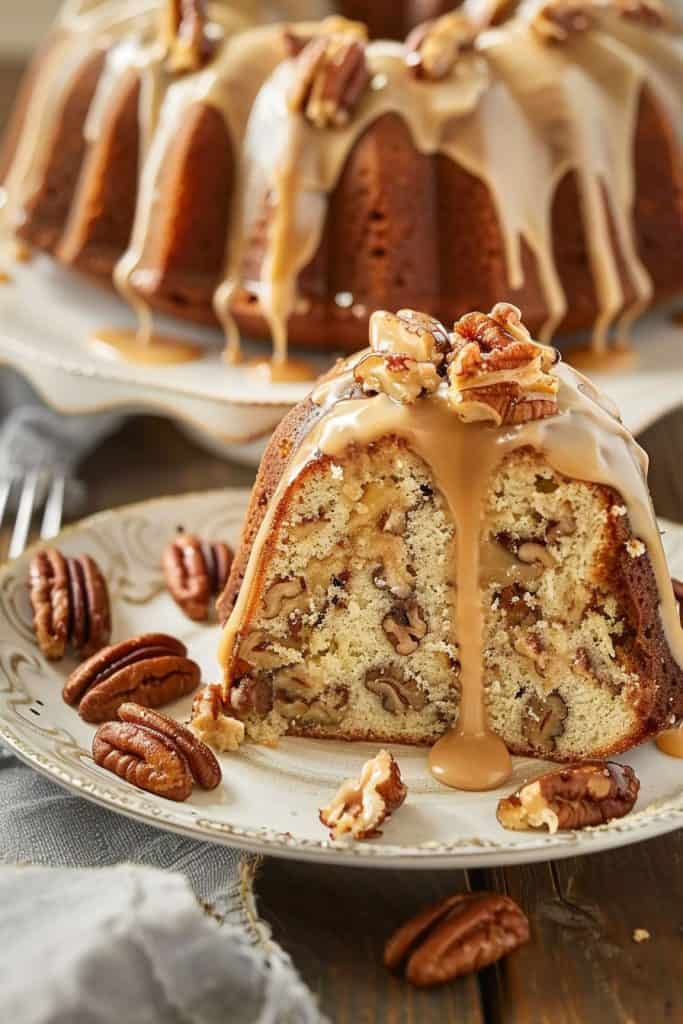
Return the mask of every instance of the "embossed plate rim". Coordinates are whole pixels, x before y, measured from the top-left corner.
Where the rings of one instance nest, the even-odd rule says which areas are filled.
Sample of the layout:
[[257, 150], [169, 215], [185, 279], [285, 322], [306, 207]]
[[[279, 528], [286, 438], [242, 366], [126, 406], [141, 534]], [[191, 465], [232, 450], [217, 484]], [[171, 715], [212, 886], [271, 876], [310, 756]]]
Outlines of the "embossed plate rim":
[[[312, 839], [272, 829], [261, 823], [251, 828], [212, 818], [210, 803], [188, 808], [137, 791], [114, 777], [110, 780], [97, 769], [81, 767], [81, 758], [89, 755], [66, 730], [20, 717], [16, 709], [31, 702], [26, 690], [8, 678], [4, 664], [9, 629], [18, 654], [23, 654], [30, 671], [41, 679], [49, 669], [30, 639], [21, 633], [8, 617], [4, 599], [6, 585], [17, 584], [17, 569], [22, 571], [36, 546], [0, 570], [0, 646], [3, 680], [9, 685], [0, 691], [0, 736], [23, 761], [66, 788], [106, 808], [154, 826], [198, 839], [234, 846], [269, 855], [347, 865], [383, 867], [456, 868], [510, 864], [567, 857], [622, 846], [668, 832], [683, 824], [683, 764], [680, 788], [665, 800], [660, 800], [619, 821], [578, 833], [546, 834], [502, 833], [499, 841], [466, 834], [450, 841], [398, 844], [380, 840], [364, 843], [334, 843], [324, 838]], [[69, 542], [81, 535], [99, 538], [137, 516], [149, 526], [163, 509], [168, 521], [190, 521], [199, 514], [186, 509], [203, 507], [209, 521], [224, 513], [238, 525], [249, 491], [228, 490], [159, 498], [100, 513], [65, 529], [56, 543]], [[71, 743], [78, 758], [67, 770], [57, 756], [57, 749]], [[664, 524], [679, 549], [683, 569], [683, 526]], [[258, 772], [258, 748], [254, 749], [253, 772]], [[138, 603], [144, 605], [158, 596], [158, 590]], [[491, 795], [492, 808], [499, 795]], [[325, 741], [299, 741], [306, 744]]]

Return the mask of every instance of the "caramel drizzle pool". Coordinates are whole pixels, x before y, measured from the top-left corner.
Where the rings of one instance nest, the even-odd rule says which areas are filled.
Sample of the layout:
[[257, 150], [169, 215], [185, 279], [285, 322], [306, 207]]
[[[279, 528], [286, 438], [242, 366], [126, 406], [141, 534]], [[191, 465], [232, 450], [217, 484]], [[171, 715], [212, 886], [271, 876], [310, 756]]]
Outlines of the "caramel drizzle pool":
[[[511, 289], [523, 286], [522, 242], [534, 253], [548, 314], [539, 338], [548, 340], [567, 309], [553, 254], [551, 216], [555, 189], [565, 173], [573, 169], [578, 176], [581, 214], [599, 308], [593, 332], [593, 347], [603, 351], [614, 322], [622, 333], [649, 301], [652, 282], [635, 249], [632, 214], [634, 198], [633, 142], [639, 99], [645, 84], [667, 115], [679, 146], [683, 143], [683, 61], [680, 39], [615, 18], [608, 29], [580, 33], [561, 45], [543, 44], [522, 16], [479, 36], [474, 53], [462, 55], [454, 73], [443, 81], [426, 84], [415, 80], [407, 69], [401, 45], [377, 42], [366, 48], [372, 82], [348, 128], [320, 130], [286, 109], [286, 96], [297, 67], [286, 55], [279, 26], [250, 27], [242, 15], [216, 4], [210, 5], [211, 27], [217, 42], [215, 58], [200, 72], [178, 77], [167, 73], [157, 34], [158, 0], [130, 0], [81, 12], [81, 3], [68, 4], [36, 84], [18, 150], [6, 181], [5, 224], [17, 224], [39, 183], [54, 119], [79, 67], [100, 47], [110, 47], [86, 126], [86, 138], [93, 140], [130, 67], [138, 69], [142, 83], [139, 111], [142, 157], [132, 239], [114, 274], [116, 286], [138, 314], [141, 339], [151, 337], [151, 314], [135, 286], [136, 276], [146, 273], [145, 261], [153, 236], [161, 177], [185, 111], [198, 101], [220, 110], [240, 159], [225, 251], [225, 269], [213, 301], [234, 361], [239, 353], [239, 335], [231, 315], [232, 297], [243, 286], [257, 296], [273, 337], [274, 360], [284, 366], [287, 356], [287, 319], [299, 304], [298, 276], [320, 245], [330, 197], [352, 147], [372, 122], [387, 112], [402, 116], [420, 153], [445, 155], [486, 184], [498, 212]], [[242, 247], [269, 194], [278, 198], [259, 280], [243, 280]], [[619, 270], [620, 259], [635, 296], [627, 309]]]
[[660, 538], [646, 483], [647, 457], [586, 378], [562, 363], [551, 371], [559, 377], [558, 415], [511, 427], [461, 422], [448, 405], [445, 383], [435, 394], [404, 406], [384, 395], [346, 400], [355, 357], [345, 363], [341, 372], [314, 392], [314, 400], [324, 407], [323, 415], [303, 442], [282, 477], [257, 534], [237, 602], [224, 629], [218, 656], [228, 679], [240, 639], [240, 631], [249, 621], [258, 601], [257, 584], [274, 539], [273, 530], [278, 511], [306, 464], [322, 455], [339, 458], [352, 443], [366, 445], [385, 437], [400, 437], [427, 464], [449, 507], [456, 531], [456, 575], [458, 590], [455, 614], [459, 650], [461, 699], [457, 727], [434, 746], [430, 759], [433, 772], [441, 780], [465, 789], [486, 789], [502, 783], [511, 769], [504, 745], [489, 731], [486, 719], [482, 657], [483, 616], [479, 565], [486, 487], [494, 470], [508, 454], [527, 446], [543, 454], [550, 466], [565, 477], [609, 486], [620, 494], [627, 510], [633, 534], [645, 544], [655, 574], [660, 601], [659, 610], [665, 636], [676, 662], [683, 667], [683, 638]]

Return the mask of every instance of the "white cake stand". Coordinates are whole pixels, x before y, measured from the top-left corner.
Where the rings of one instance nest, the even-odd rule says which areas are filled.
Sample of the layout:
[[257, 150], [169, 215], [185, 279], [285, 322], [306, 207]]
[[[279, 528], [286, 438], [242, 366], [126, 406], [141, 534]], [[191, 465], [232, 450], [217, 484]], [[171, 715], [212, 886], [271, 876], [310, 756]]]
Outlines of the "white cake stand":
[[[217, 331], [203, 330], [159, 318], [158, 327], [173, 334], [200, 341], [206, 348], [203, 359], [176, 366], [139, 366], [111, 360], [86, 344], [93, 330], [107, 326], [132, 327], [132, 314], [116, 296], [100, 290], [41, 256], [30, 263], [13, 267], [11, 283], [0, 285], [0, 360], [24, 375], [48, 404], [65, 413], [92, 413], [114, 409], [158, 413], [173, 419], [199, 441], [224, 456], [256, 464], [269, 434], [289, 408], [303, 397], [311, 386], [307, 383], [271, 383], [246, 368], [229, 366], [221, 359], [222, 341]], [[651, 313], [638, 324], [633, 335], [638, 358], [631, 368], [589, 374], [619, 405], [624, 421], [636, 434], [683, 402], [683, 327], [674, 323], [670, 309]], [[305, 356], [320, 370], [331, 364], [337, 354]], [[269, 347], [246, 341], [247, 354], [266, 354]]]

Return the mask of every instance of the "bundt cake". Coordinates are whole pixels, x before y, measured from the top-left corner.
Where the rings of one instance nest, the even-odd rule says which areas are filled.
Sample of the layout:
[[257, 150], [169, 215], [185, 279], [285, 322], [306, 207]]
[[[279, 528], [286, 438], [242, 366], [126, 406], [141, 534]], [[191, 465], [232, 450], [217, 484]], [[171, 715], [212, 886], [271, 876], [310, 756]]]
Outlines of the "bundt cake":
[[[459, 319], [450, 335], [436, 319], [410, 311], [372, 314], [369, 348], [339, 363], [277, 429], [263, 458], [232, 572], [218, 606], [224, 626], [221, 645], [225, 701], [255, 741], [272, 743], [282, 734], [432, 745], [450, 727], [476, 747], [499, 736], [511, 752], [563, 761], [601, 757], [630, 747], [683, 716], [683, 635], [646, 483], [646, 458], [605, 398], [582, 376], [559, 360], [555, 350], [533, 341], [514, 306], [499, 302], [489, 315], [470, 313]], [[469, 752], [468, 773], [478, 758]]]
[[[200, 323], [221, 321], [236, 347], [237, 332], [274, 337], [278, 359], [284, 359], [287, 338], [304, 345], [351, 350], [363, 344], [374, 309], [414, 305], [450, 322], [473, 307], [489, 308], [502, 293], [523, 306], [530, 329], [545, 341], [555, 333], [592, 327], [596, 346], [604, 347], [614, 325], [622, 329], [648, 304], [680, 289], [683, 263], [683, 169], [681, 155], [683, 60], [680, 39], [658, 0], [467, 0], [461, 9], [414, 28], [405, 44], [366, 40], [362, 25], [342, 19], [254, 27], [248, 2], [241, 9], [195, 0], [114, 0], [98, 3], [70, 3], [28, 73], [7, 146], [4, 220], [24, 240], [104, 282], [112, 279], [143, 318], [151, 307]], [[369, 4], [372, 17], [393, 10], [395, 20], [439, 12], [440, 3]]]

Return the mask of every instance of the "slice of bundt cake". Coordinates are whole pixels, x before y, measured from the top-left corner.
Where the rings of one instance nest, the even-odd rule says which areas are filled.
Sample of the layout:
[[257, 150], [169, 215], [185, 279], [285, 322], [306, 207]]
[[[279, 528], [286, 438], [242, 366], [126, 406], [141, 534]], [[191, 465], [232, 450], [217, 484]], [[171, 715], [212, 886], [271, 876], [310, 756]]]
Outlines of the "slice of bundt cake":
[[532, 341], [515, 306], [499, 303], [488, 316], [472, 312], [456, 323], [452, 335], [435, 319], [410, 311], [372, 316], [369, 348], [339, 364], [280, 425], [264, 457], [230, 578], [218, 606], [225, 626], [220, 655], [225, 674], [225, 698], [254, 741], [273, 742], [282, 734], [432, 744], [453, 724], [466, 737], [496, 733], [512, 752], [566, 760], [600, 757], [632, 746], [683, 715], [683, 636], [647, 487], [645, 457], [609, 403], [585, 378], [558, 361], [556, 351]]

